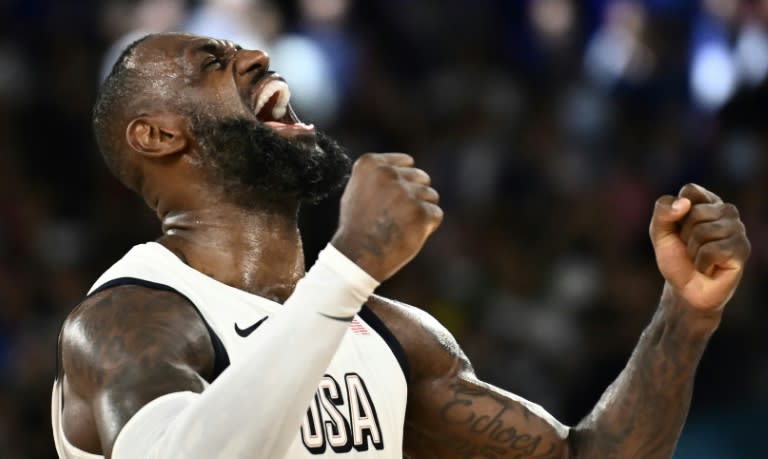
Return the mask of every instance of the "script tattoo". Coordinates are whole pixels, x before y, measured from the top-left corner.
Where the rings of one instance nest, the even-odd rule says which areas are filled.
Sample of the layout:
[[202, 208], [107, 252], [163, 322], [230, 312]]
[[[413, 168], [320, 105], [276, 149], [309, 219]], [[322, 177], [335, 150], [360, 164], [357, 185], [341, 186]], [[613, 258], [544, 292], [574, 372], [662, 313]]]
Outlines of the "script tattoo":
[[[477, 437], [477, 441], [471, 441], [464, 438], [450, 438], [448, 445], [460, 453], [466, 459], [484, 458], [489, 459], [500, 457], [514, 459], [552, 458], [556, 448], [555, 443], [547, 443], [541, 435], [532, 435], [522, 432], [513, 426], [504, 423], [504, 416], [509, 412], [522, 409], [523, 416], [527, 419], [530, 415], [527, 410], [512, 403], [512, 401], [501, 398], [482, 388], [471, 387], [456, 382], [452, 387], [454, 398], [441, 408], [440, 417], [444, 423], [454, 426], [461, 426]], [[479, 403], [483, 404], [482, 413], [476, 408]]]

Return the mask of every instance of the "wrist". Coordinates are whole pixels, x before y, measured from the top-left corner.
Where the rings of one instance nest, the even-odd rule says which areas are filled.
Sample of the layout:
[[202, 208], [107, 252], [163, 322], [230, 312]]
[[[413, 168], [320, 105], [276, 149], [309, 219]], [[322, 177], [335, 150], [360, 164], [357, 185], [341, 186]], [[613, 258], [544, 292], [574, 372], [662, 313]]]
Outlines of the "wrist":
[[381, 283], [368, 272], [342, 252], [330, 242], [321, 252], [318, 257], [317, 264], [324, 266], [331, 270], [344, 280], [348, 285], [366, 296], [370, 295]]
[[350, 260], [329, 243], [320, 253], [317, 260], [304, 277], [298, 283], [292, 295], [286, 300], [285, 307], [295, 304], [307, 305], [325, 316], [351, 319], [360, 309], [364, 303], [378, 286], [379, 282]]
[[356, 265], [362, 270], [377, 281], [381, 282], [387, 277], [381, 273], [379, 268], [380, 262], [379, 257], [374, 256], [370, 251], [365, 249], [364, 245], [359, 241], [351, 240], [342, 233], [338, 231], [332, 239], [329, 246], [331, 246], [350, 261]]
[[723, 308], [708, 311], [704, 311], [693, 306], [670, 283], [666, 282], [664, 287], [660, 304], [667, 322], [674, 326], [673, 329], [682, 333], [686, 336], [692, 339], [708, 339], [718, 328], [722, 319]]

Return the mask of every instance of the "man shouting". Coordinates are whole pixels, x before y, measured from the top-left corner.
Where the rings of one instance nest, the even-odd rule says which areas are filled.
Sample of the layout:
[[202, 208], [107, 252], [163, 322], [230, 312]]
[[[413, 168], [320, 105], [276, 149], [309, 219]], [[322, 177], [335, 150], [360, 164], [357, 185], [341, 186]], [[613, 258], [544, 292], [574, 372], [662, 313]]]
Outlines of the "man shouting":
[[[677, 197], [665, 196], [657, 201], [649, 231], [659, 268], [666, 281], [658, 309], [624, 369], [591, 412], [575, 427], [564, 426], [537, 405], [479, 380], [456, 341], [444, 327], [419, 309], [372, 294], [379, 284], [395, 274], [416, 255], [444, 217], [428, 175], [407, 154], [364, 154], [349, 172], [349, 160], [334, 142], [298, 120], [291, 107], [289, 86], [270, 69], [266, 53], [246, 50], [228, 42], [179, 33], [148, 36], [126, 49], [102, 87], [94, 111], [94, 126], [100, 149], [114, 174], [144, 199], [161, 221], [162, 237], [132, 249], [96, 281], [85, 300], [67, 317], [60, 338], [60, 365], [51, 400], [54, 435], [60, 458], [166, 459], [359, 457], [374, 458], [622, 458], [670, 458], [688, 411], [695, 370], [706, 345], [740, 279], [750, 247], [736, 209], [702, 187], [687, 185]], [[319, 200], [345, 183], [337, 232], [307, 273], [296, 218], [302, 202]]]

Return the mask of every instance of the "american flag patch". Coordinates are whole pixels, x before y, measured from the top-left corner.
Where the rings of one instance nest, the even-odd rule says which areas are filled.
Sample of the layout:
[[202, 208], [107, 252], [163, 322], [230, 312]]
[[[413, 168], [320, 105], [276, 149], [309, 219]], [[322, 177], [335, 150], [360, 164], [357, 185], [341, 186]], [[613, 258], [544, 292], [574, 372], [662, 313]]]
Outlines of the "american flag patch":
[[351, 322], [349, 326], [349, 329], [353, 332], [351, 333], [362, 335], [369, 335], [368, 331], [363, 324], [359, 322], [357, 318], [354, 318]]

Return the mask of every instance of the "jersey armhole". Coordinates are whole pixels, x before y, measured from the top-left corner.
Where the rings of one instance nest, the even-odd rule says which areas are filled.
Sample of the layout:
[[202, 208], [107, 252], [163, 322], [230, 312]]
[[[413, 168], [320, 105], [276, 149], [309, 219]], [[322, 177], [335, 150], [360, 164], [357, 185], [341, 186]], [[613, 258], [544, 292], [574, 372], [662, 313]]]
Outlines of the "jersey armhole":
[[397, 360], [405, 378], [406, 383], [410, 383], [410, 372], [408, 359], [403, 347], [391, 331], [367, 305], [364, 305], [358, 315], [379, 334], [389, 347]]

